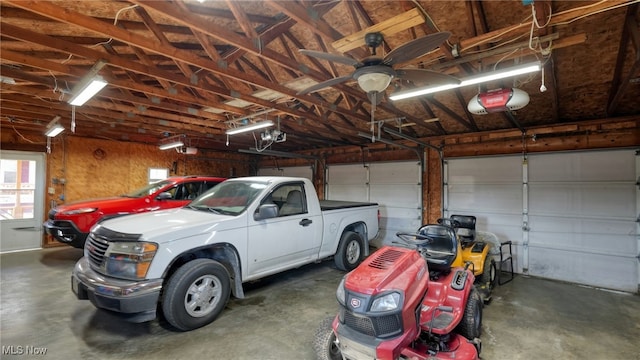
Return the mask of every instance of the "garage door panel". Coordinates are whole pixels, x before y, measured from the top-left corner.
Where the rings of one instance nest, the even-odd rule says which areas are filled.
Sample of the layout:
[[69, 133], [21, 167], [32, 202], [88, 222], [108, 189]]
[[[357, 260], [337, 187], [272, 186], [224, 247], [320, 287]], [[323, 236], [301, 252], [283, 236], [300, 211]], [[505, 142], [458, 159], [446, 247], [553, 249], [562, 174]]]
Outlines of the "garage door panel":
[[514, 156], [507, 157], [457, 159], [449, 161], [449, 166], [448, 177], [449, 183], [463, 183], [467, 184], [478, 183], [504, 183], [517, 182], [522, 181], [521, 158]]
[[530, 216], [529, 227], [535, 232], [547, 233], [554, 232], [562, 234], [577, 234], [582, 236], [591, 235], [602, 237], [615, 236], [622, 236], [633, 237], [635, 233], [635, 223], [628, 221], [618, 221], [591, 219], [564, 217], [560, 218], [551, 216]]
[[634, 164], [634, 151], [602, 151], [600, 152], [568, 153], [544, 154], [537, 154], [529, 158], [529, 166], [534, 170], [529, 173], [529, 181], [533, 182], [540, 181], [569, 181], [577, 179], [584, 182], [595, 181], [622, 181], [634, 178], [635, 172], [634, 166], [629, 166]]
[[421, 208], [421, 197], [419, 192], [419, 188], [415, 184], [411, 185], [407, 185], [397, 184], [393, 186], [393, 191], [390, 191], [389, 186], [382, 186], [378, 184], [370, 184], [370, 193], [371, 201], [385, 204], [391, 206], [401, 206], [416, 209]]
[[637, 252], [636, 246], [630, 240], [629, 235], [607, 235], [609, 236], [569, 233], [547, 232], [532, 232], [529, 237], [529, 242], [530, 246], [543, 247], [557, 249], [561, 249], [567, 251], [586, 252], [610, 255], [626, 256]]
[[328, 176], [327, 195], [329, 199], [342, 199], [355, 201], [376, 202], [380, 207], [380, 229], [379, 234], [371, 244], [375, 246], [381, 246], [396, 240], [395, 233], [399, 231], [416, 231], [421, 224], [422, 209], [421, 192], [421, 168], [417, 162], [394, 162], [392, 163], [374, 163], [364, 166], [360, 164], [348, 165], [334, 165], [328, 167]]
[[328, 200], [334, 200], [357, 201], [369, 201], [367, 200], [362, 200], [368, 198], [368, 193], [366, 188], [362, 184], [358, 185], [349, 185], [335, 184], [329, 186], [330, 190], [329, 193]]
[[561, 279], [566, 281], [600, 287], [616, 289], [632, 292], [637, 292], [637, 284], [633, 284], [628, 278], [636, 272], [637, 258], [623, 258], [616, 256], [583, 253], [570, 250], [530, 247], [529, 274], [552, 279]]
[[359, 165], [334, 165], [329, 168], [327, 183], [330, 187], [334, 181], [339, 184], [344, 185], [348, 184], [357, 185], [361, 186], [368, 183], [368, 170], [365, 166]]
[[376, 163], [370, 165], [370, 175], [371, 183], [375, 183], [380, 185], [387, 184], [397, 185], [404, 184], [415, 186], [420, 182], [420, 163], [415, 163], [413, 164], [405, 162], [400, 162], [396, 163]]
[[522, 185], [514, 184], [449, 184], [448, 191], [449, 208], [454, 207], [457, 209], [473, 211], [479, 210], [498, 213], [510, 213], [516, 211], [521, 213], [522, 201]]
[[635, 188], [631, 183], [597, 184], [582, 183], [560, 184], [540, 184], [530, 183], [530, 199], [529, 214], [540, 214], [566, 216], [603, 217], [614, 219], [618, 217], [629, 218], [629, 214], [635, 214], [635, 203], [628, 200], [635, 198]]
[[280, 176], [303, 177], [309, 179], [313, 179], [313, 169], [309, 166], [299, 166], [297, 167], [286, 167], [278, 168], [276, 167], [270, 168], [267, 167], [258, 169], [258, 176]]
[[640, 248], [637, 219], [640, 200], [640, 194], [635, 183], [640, 173], [640, 161], [632, 149], [528, 155], [526, 166], [512, 158], [448, 159], [446, 197], [447, 215], [455, 213], [476, 215], [478, 229], [493, 232], [503, 241], [507, 239], [515, 242], [514, 252], [517, 270], [538, 276], [633, 292], [638, 291], [640, 272], [637, 256]]

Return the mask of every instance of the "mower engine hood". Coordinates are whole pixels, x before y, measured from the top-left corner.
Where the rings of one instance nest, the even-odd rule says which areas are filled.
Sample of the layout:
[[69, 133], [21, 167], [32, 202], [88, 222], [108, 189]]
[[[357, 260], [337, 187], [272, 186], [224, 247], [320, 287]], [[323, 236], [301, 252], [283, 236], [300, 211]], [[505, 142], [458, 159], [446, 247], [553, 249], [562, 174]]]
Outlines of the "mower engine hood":
[[366, 259], [360, 266], [348, 274], [345, 279], [345, 288], [353, 292], [374, 296], [382, 292], [394, 290], [409, 294], [414, 292], [415, 288], [425, 281], [424, 276], [429, 276], [427, 268], [427, 264], [423, 257], [415, 250], [397, 247], [385, 247]]

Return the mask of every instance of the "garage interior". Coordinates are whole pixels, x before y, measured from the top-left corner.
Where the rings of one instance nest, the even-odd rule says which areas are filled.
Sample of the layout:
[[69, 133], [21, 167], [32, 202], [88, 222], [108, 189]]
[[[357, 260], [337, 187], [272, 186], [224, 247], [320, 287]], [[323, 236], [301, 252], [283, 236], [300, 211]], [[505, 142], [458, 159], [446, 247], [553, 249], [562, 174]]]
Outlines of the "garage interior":
[[[259, 175], [303, 176], [312, 180], [320, 198], [377, 202], [381, 209], [380, 231], [373, 248], [391, 244], [397, 231], [409, 231], [457, 213], [477, 216], [477, 228], [512, 243], [514, 280], [495, 289], [493, 301], [484, 307], [482, 359], [575, 358], [640, 359], [636, 339], [640, 337], [640, 188], [640, 18], [638, 1], [355, 1], [339, 0], [281, 1], [143, 0], [82, 2], [3, 0], [0, 4], [0, 142], [3, 182], [0, 224], [1, 324], [2, 357], [12, 358], [10, 345], [44, 347], [52, 358], [187, 358], [200, 355], [215, 358], [314, 359], [312, 344], [316, 324], [337, 311], [335, 288], [344, 274], [325, 261], [245, 285], [247, 299], [233, 299], [214, 324], [186, 333], [173, 331], [161, 320], [143, 324], [127, 324], [75, 299], [69, 284], [70, 272], [83, 252], [59, 243], [42, 233], [42, 223], [54, 206], [84, 199], [114, 196], [149, 183], [151, 169], [165, 170], [168, 175], [210, 175], [228, 177]], [[80, 87], [97, 77], [108, 84], [83, 105], [70, 105]], [[481, 82], [473, 79], [534, 65], [535, 71]], [[233, 133], [263, 122], [269, 127], [238, 133]], [[57, 137], [44, 135], [53, 128], [64, 129]], [[415, 90], [424, 90], [422, 95], [397, 99]], [[178, 141], [178, 148], [159, 149]], [[402, 47], [429, 38], [419, 46]]]

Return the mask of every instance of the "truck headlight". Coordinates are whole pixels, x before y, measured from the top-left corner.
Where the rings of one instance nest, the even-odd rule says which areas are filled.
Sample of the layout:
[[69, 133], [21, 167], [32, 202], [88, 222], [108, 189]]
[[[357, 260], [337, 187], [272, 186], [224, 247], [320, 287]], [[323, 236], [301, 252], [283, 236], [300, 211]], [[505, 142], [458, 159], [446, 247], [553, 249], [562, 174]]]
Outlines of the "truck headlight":
[[60, 214], [67, 215], [74, 215], [88, 213], [94, 212], [98, 209], [94, 207], [88, 207], [86, 208], [82, 208], [66, 211], [65, 211]]
[[157, 250], [158, 245], [154, 243], [144, 242], [112, 242], [105, 254], [105, 266], [106, 274], [114, 277], [132, 280], [141, 280], [145, 278], [150, 267], [151, 262]]
[[395, 292], [385, 295], [374, 300], [371, 307], [371, 312], [381, 312], [393, 310], [397, 309], [399, 306], [401, 297], [399, 293]]
[[343, 278], [340, 283], [338, 287], [336, 292], [336, 296], [338, 301], [341, 305], [345, 306], [346, 301], [345, 298], [346, 298], [344, 286], [345, 282], [344, 278]]

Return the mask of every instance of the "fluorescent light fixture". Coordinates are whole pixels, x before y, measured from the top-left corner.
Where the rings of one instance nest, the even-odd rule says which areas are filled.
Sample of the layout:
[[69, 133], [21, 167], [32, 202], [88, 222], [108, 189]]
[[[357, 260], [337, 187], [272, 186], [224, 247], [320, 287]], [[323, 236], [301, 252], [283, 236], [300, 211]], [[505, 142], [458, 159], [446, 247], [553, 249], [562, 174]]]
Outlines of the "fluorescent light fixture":
[[162, 139], [159, 144], [159, 148], [160, 150], [164, 150], [183, 147], [185, 145], [185, 141], [186, 137], [184, 134], [178, 134], [180, 135], [176, 135]]
[[46, 130], [45, 135], [48, 137], [54, 137], [64, 131], [64, 127], [61, 125], [56, 123], [56, 124], [53, 125]]
[[451, 84], [413, 89], [406, 91], [396, 93], [389, 96], [390, 99], [395, 101], [417, 96], [425, 95], [441, 91], [487, 82], [537, 71], [540, 71], [541, 67], [541, 62], [533, 62], [509, 68], [469, 77], [461, 80], [460, 84]]
[[160, 145], [159, 148], [161, 150], [166, 150], [174, 148], [176, 148], [184, 146], [184, 142], [180, 139], [177, 139]]
[[89, 81], [85, 83], [81, 82], [78, 87], [73, 89], [72, 93], [75, 94], [68, 102], [70, 104], [76, 106], [80, 106], [90, 99], [103, 88], [108, 84], [101, 76], [96, 76]]
[[274, 125], [273, 121], [269, 120], [259, 122], [247, 125], [234, 128], [226, 130], [226, 135], [232, 135], [251, 131], [268, 127]]
[[59, 121], [61, 117], [59, 116], [55, 116], [48, 124], [46, 128], [45, 135], [48, 137], [54, 137], [58, 135], [62, 132], [64, 131], [64, 127], [57, 121]]

